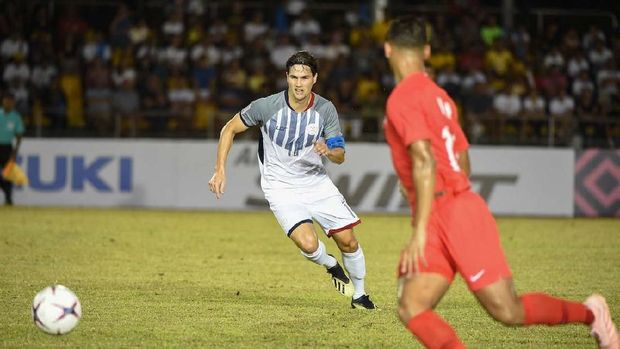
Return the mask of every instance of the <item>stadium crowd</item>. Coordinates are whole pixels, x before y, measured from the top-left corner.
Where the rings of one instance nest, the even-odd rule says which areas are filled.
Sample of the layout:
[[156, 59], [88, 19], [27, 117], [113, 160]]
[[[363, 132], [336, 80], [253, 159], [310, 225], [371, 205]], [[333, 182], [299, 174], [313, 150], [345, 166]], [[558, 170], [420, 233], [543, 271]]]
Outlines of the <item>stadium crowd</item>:
[[[383, 39], [389, 19], [389, 10], [383, 20], [372, 20], [370, 1], [327, 14], [302, 0], [290, 0], [271, 5], [250, 6], [239, 0], [214, 7], [204, 0], [174, 0], [163, 8], [150, 7], [132, 8], [121, 1], [109, 12], [87, 5], [50, 6], [50, 2], [22, 2], [4, 0], [0, 20], [0, 58], [2, 62], [2, 88], [16, 95], [18, 111], [24, 116], [29, 133], [36, 129], [47, 135], [214, 137], [224, 121], [252, 100], [286, 87], [284, 63], [291, 54], [301, 49], [310, 51], [320, 60], [319, 79], [315, 91], [333, 101], [339, 111], [348, 140], [373, 140], [381, 139], [385, 99], [394, 83], [383, 55]], [[616, 66], [620, 55], [620, 39], [610, 29], [595, 25], [567, 26], [548, 20], [540, 34], [524, 21], [508, 31], [499, 25], [497, 15], [469, 7], [425, 15], [433, 29], [432, 42], [433, 55], [429, 62], [429, 73], [454, 97], [461, 109], [463, 123], [472, 143], [498, 143], [614, 146], [620, 136], [620, 72]]]

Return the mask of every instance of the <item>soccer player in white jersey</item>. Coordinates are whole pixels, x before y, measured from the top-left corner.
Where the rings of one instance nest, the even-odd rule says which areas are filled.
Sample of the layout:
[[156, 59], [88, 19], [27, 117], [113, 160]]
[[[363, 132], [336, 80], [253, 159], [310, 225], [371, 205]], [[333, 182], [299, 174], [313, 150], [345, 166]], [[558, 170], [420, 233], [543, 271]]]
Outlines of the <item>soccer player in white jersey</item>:
[[[221, 130], [214, 173], [209, 183], [210, 190], [219, 198], [224, 194], [226, 181], [225, 168], [227, 157], [235, 135], [253, 126], [260, 126], [261, 136], [258, 149], [259, 166], [261, 175], [261, 186], [271, 209], [285, 233], [296, 245], [307, 259], [326, 268], [337, 290], [351, 299], [351, 307], [363, 309], [376, 309], [365, 290], [364, 281], [366, 270], [363, 251], [354, 234], [353, 227], [361, 222], [328, 176], [322, 161], [323, 156], [337, 165], [345, 161], [345, 142], [341, 132], [336, 109], [330, 101], [312, 92], [312, 88], [318, 77], [318, 64], [316, 59], [304, 50], [292, 55], [286, 62], [288, 89], [252, 102], [233, 117]], [[328, 254], [325, 246], [318, 238], [313, 225], [313, 219], [321, 226], [327, 236], [333, 238], [342, 253], [342, 259], [349, 276], [345, 272], [334, 256]]]

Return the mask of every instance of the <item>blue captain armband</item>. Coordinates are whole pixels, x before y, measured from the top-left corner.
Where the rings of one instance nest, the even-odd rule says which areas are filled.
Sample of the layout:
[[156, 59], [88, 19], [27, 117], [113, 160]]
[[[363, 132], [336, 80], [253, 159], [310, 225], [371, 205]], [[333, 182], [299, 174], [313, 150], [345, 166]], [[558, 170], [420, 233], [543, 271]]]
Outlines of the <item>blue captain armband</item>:
[[329, 149], [340, 148], [345, 148], [345, 141], [343, 136], [339, 135], [328, 139], [326, 141], [327, 146]]

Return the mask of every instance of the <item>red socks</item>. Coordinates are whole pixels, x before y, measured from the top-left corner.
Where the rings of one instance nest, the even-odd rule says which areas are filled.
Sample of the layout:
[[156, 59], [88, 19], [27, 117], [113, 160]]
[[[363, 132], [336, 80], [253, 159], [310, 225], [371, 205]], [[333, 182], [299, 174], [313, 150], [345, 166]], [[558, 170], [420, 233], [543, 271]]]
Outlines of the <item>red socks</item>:
[[583, 304], [552, 297], [542, 293], [530, 293], [520, 296], [524, 308], [525, 316], [524, 325], [542, 324], [549, 325], [555, 325], [571, 323], [581, 323], [589, 325], [594, 321], [594, 314]]
[[423, 343], [426, 348], [433, 349], [465, 349], [465, 346], [461, 343], [453, 329], [440, 317], [431, 310], [427, 310], [410, 319], [407, 325], [408, 330], [411, 332]]

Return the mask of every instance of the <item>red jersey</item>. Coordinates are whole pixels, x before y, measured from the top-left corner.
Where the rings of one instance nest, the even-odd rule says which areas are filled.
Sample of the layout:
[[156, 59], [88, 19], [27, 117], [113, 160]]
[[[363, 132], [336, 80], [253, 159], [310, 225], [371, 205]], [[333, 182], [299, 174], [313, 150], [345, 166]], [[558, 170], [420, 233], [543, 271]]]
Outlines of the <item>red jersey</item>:
[[390, 147], [393, 163], [401, 182], [406, 189], [411, 206], [415, 208], [415, 190], [413, 180], [412, 160], [408, 150], [409, 145], [419, 140], [430, 140], [436, 164], [435, 192], [449, 191], [460, 192], [469, 189], [470, 185], [467, 175], [459, 166], [456, 154], [469, 148], [469, 144], [459, 124], [456, 105], [447, 93], [437, 85], [424, 73], [412, 73], [399, 83], [391, 93], [387, 101], [387, 115], [385, 127], [386, 140]]

